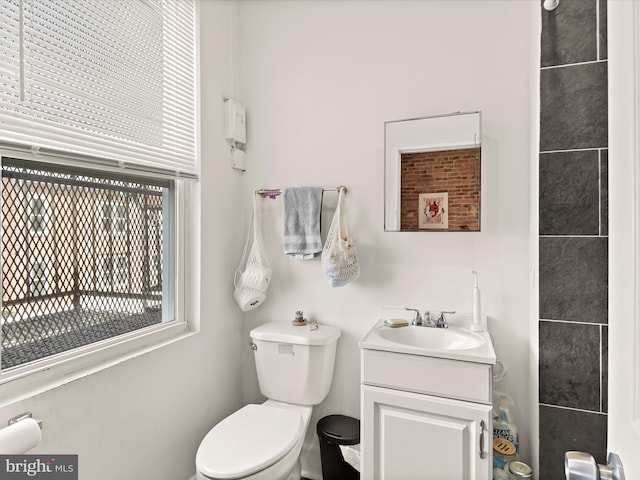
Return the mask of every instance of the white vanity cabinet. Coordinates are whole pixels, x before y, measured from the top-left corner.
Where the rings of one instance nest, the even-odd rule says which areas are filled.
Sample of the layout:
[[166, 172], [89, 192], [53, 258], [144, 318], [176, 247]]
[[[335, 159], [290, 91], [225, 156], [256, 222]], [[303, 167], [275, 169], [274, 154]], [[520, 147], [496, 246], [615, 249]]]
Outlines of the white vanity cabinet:
[[491, 364], [369, 349], [363, 347], [361, 351], [362, 376], [361, 395], [361, 448], [362, 452], [361, 475], [362, 480], [490, 480], [492, 476], [492, 407], [491, 403], [492, 381], [492, 368]]

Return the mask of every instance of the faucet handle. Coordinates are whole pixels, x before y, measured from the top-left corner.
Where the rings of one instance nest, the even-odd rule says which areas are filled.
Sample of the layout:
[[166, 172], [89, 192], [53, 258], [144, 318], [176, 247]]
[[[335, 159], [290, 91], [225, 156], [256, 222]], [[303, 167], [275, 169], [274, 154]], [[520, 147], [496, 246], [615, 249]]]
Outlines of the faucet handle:
[[414, 308], [403, 307], [408, 311], [412, 311], [415, 312], [415, 315], [413, 320], [414, 324], [419, 321], [420, 322], [422, 321], [422, 317], [419, 310]]
[[448, 328], [448, 324], [445, 317], [445, 314], [452, 314], [456, 312], [454, 311], [441, 311], [438, 316], [436, 323], [436, 326], [440, 328]]

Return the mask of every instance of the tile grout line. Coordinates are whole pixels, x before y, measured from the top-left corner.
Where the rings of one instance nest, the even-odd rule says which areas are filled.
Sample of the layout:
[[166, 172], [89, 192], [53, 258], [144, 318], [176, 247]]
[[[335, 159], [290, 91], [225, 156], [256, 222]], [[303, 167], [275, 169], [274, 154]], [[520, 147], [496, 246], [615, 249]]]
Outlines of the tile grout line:
[[574, 320], [564, 320], [552, 319], [541, 318], [540, 317], [539, 322], [558, 323], [570, 324], [585, 325], [589, 325], [598, 326], [600, 327], [608, 325], [607, 323], [597, 322], [576, 321]]
[[608, 60], [606, 59], [602, 59], [604, 60], [595, 60], [582, 62], [570, 63], [569, 64], [553, 65], [545, 66], [540, 68], [541, 71], [548, 70], [556, 69], [559, 68], [563, 68], [575, 66], [592, 65], [590, 64], [604, 63]]
[[597, 54], [596, 56], [598, 60], [601, 60], [600, 47], [600, 40], [599, 36], [600, 28], [600, 1], [602, 0], [596, 0], [596, 29], [595, 33], [596, 39], [596, 46]]
[[602, 235], [599, 233], [595, 234], [579, 234], [581, 235], [573, 234], [543, 234], [539, 235], [539, 238], [608, 238], [608, 235]]
[[568, 410], [572, 411], [592, 414], [601, 415], [607, 416], [607, 413], [600, 412], [592, 410], [589, 410], [577, 408], [558, 405], [549, 404], [543, 403], [539, 403], [539, 407], [540, 406], [563, 409], [564, 410]]
[[593, 151], [608, 150], [608, 145], [603, 147], [590, 147], [584, 148], [568, 149], [546, 150], [542, 150], [538, 153], [543, 154], [568, 153], [577, 152], [589, 152]]
[[601, 148], [598, 151], [598, 223], [599, 227], [598, 230], [600, 236], [603, 236], [602, 219], [602, 169], [601, 152]]
[[601, 324], [599, 327], [599, 374], [600, 372], [599, 378], [600, 386], [599, 390], [599, 394], [600, 412], [603, 412], [603, 388], [604, 384], [603, 379], [603, 354], [602, 356], [603, 348], [603, 327]]

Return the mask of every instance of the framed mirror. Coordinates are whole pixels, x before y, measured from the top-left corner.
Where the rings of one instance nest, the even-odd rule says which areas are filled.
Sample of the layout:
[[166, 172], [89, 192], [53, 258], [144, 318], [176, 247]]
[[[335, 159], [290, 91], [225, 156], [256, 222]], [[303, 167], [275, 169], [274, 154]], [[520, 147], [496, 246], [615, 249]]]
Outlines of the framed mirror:
[[418, 232], [448, 231], [480, 231], [481, 151], [481, 112], [476, 111], [385, 122], [384, 197], [384, 231], [414, 231]]

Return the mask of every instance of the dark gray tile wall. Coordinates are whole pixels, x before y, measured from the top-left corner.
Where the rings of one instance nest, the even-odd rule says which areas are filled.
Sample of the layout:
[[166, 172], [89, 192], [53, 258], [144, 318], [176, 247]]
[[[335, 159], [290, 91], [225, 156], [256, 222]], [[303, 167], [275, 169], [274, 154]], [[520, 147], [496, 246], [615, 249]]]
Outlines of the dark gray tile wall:
[[606, 1], [600, 0], [599, 3], [599, 59], [603, 60], [607, 59], [607, 8]]
[[540, 405], [539, 409], [540, 427], [540, 474], [538, 478], [545, 480], [567, 480], [564, 471], [564, 452], [572, 450], [591, 452], [597, 462], [601, 464], [606, 464], [606, 441], [607, 419], [606, 415], [584, 411], [560, 408], [551, 406]]
[[541, 151], [594, 148], [607, 145], [607, 125], [608, 121], [607, 100], [607, 61], [559, 67], [549, 67], [541, 70], [540, 87], [545, 93], [541, 98], [540, 113], [541, 117], [540, 146]]
[[606, 461], [608, 301], [608, 145], [606, 0], [562, 0], [558, 8], [550, 13], [542, 9], [540, 92], [539, 231], [539, 386], [540, 478], [547, 480], [564, 480], [564, 451], [581, 450], [591, 453], [599, 463]]
[[600, 235], [608, 235], [608, 150], [604, 150], [600, 150], [600, 161], [601, 175], [600, 182], [601, 204], [600, 203], [601, 211], [601, 220]]
[[539, 399], [542, 404], [559, 406], [592, 411], [599, 411], [601, 407], [601, 370], [600, 366], [601, 356], [601, 325], [595, 325], [574, 323], [541, 321], [539, 325], [540, 343], [546, 347], [540, 352], [539, 365], [540, 376], [539, 391]]
[[[596, 232], [595, 236], [573, 236], [565, 234], [561, 236], [542, 236], [539, 240], [539, 273], [540, 279], [539, 292], [540, 296], [539, 311], [541, 319], [596, 323], [607, 323], [608, 297], [608, 238], [599, 236]], [[593, 216], [599, 217], [597, 210]]]
[[562, 10], [551, 12], [543, 11], [543, 34], [541, 40], [541, 63], [542, 67], [593, 61], [597, 56], [598, 43], [596, 13], [597, 4], [596, 0], [562, 0]]
[[539, 230], [541, 235], [551, 234], [598, 235], [600, 231], [600, 216], [599, 212], [600, 188], [600, 175], [599, 156], [597, 150], [562, 152], [541, 154], [539, 162], [539, 180], [540, 200]]
[[602, 406], [601, 408], [602, 412], [608, 412], [608, 389], [606, 388], [608, 385], [608, 328], [605, 324], [601, 326], [602, 332], [601, 336], [602, 340], [602, 356], [601, 360], [602, 368], [602, 385], [603, 389], [602, 394]]

